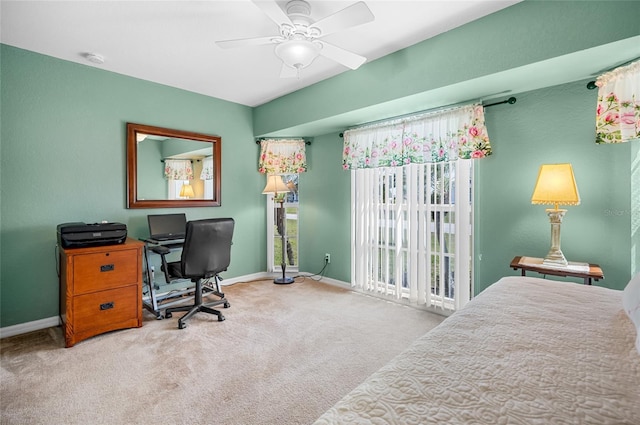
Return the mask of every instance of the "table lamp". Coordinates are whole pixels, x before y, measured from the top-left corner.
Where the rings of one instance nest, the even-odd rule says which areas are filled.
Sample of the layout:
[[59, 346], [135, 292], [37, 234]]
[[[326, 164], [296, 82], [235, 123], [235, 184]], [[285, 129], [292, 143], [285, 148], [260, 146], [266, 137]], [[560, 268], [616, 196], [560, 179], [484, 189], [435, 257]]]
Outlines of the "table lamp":
[[558, 205], [580, 205], [580, 199], [571, 164], [565, 163], [563, 164], [549, 164], [541, 165], [534, 190], [531, 200], [531, 204], [541, 204], [554, 205], [554, 209], [546, 209], [551, 225], [551, 248], [547, 255], [543, 260], [543, 264], [551, 266], [562, 267], [566, 267], [568, 263], [561, 250], [560, 233], [560, 228], [563, 217], [567, 210], [558, 208]]
[[195, 196], [193, 188], [190, 184], [183, 184], [181, 187], [179, 196], [185, 198], [192, 198]]
[[281, 259], [282, 277], [273, 279], [275, 284], [290, 284], [294, 282], [294, 279], [285, 275], [286, 267], [286, 212], [284, 208], [284, 196], [278, 196], [279, 194], [283, 194], [290, 191], [290, 190], [284, 182], [281, 175], [267, 175], [267, 183], [262, 193], [265, 194], [273, 194], [275, 200], [280, 203], [278, 215], [278, 227], [281, 237], [282, 261]]

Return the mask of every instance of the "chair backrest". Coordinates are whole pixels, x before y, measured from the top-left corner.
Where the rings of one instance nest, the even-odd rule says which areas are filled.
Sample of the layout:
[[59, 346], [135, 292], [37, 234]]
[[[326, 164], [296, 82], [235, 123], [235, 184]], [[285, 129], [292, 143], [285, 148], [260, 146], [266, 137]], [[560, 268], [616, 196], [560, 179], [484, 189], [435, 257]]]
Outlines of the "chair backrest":
[[185, 239], [181, 259], [181, 266], [183, 277], [190, 278], [206, 278], [211, 277], [227, 269], [230, 263], [230, 254], [235, 221], [231, 218], [216, 218], [212, 219], [195, 220], [187, 222]]

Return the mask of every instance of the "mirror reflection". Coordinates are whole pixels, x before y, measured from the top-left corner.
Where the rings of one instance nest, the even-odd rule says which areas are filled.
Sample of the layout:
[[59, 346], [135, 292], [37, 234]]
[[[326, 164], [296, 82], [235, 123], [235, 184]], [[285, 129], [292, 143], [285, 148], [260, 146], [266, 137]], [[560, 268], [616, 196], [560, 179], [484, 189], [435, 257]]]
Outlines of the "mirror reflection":
[[206, 143], [177, 138], [166, 138], [138, 132], [137, 137], [138, 142], [137, 147], [138, 152], [137, 165], [137, 200], [158, 199], [178, 200], [185, 199], [206, 199], [213, 200], [213, 153], [212, 146]]
[[220, 145], [221, 141], [219, 137], [129, 123], [128, 128], [128, 162], [129, 208], [181, 207], [196, 206], [220, 206]]

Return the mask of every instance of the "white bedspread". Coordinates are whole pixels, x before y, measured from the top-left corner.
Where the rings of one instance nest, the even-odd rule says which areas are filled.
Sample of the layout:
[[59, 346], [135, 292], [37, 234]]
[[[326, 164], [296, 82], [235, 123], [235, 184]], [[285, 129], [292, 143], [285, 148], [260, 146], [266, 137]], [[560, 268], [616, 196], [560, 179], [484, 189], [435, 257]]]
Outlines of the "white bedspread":
[[622, 309], [621, 292], [598, 287], [526, 277], [506, 277], [488, 288], [465, 307], [419, 339], [409, 348], [361, 384], [318, 419], [316, 425], [357, 424], [547, 424], [640, 424], [640, 356], [634, 347], [635, 329]]

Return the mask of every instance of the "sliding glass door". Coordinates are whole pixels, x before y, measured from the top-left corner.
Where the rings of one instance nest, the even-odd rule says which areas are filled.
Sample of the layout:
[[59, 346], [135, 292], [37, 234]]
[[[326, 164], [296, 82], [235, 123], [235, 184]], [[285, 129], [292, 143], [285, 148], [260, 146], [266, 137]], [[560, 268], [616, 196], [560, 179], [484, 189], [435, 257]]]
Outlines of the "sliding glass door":
[[471, 160], [407, 165], [402, 167], [387, 167], [352, 170], [352, 284], [358, 289], [371, 294], [416, 305], [453, 311], [463, 306], [470, 298], [472, 291], [472, 201], [472, 176], [473, 164]]

